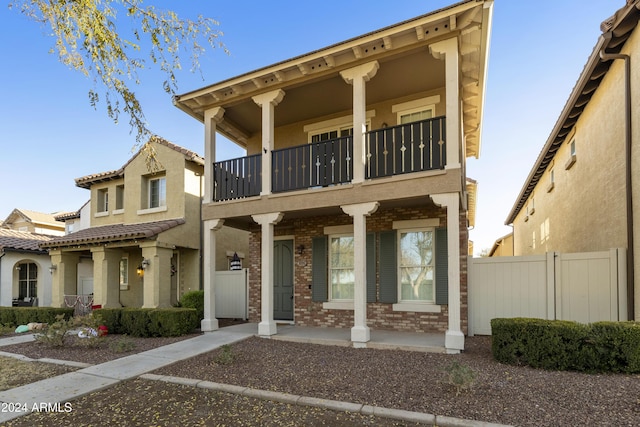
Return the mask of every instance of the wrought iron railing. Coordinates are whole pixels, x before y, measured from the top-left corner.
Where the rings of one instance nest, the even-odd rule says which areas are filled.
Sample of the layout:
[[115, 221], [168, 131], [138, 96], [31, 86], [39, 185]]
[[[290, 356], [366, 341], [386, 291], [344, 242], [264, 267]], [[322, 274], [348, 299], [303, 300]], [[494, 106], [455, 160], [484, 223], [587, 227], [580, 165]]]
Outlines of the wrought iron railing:
[[[432, 119], [389, 127], [367, 132], [365, 139], [365, 180], [403, 174], [439, 169], [443, 169], [446, 164], [446, 147], [445, 116]], [[329, 140], [276, 150], [272, 150], [272, 165], [271, 170], [272, 192], [283, 192], [316, 187], [322, 187], [351, 182], [353, 175], [353, 136], [347, 136]], [[261, 153], [250, 156], [218, 162], [213, 164], [214, 194], [214, 201], [227, 200], [259, 195], [261, 191]]]

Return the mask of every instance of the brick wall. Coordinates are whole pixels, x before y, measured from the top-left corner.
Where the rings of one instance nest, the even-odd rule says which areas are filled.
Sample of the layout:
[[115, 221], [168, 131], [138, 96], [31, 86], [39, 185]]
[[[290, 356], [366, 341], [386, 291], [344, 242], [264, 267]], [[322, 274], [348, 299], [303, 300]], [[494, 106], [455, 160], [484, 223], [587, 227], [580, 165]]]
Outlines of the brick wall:
[[[295, 253], [294, 282], [294, 320], [296, 324], [306, 326], [348, 328], [353, 327], [353, 312], [349, 310], [331, 310], [323, 309], [323, 302], [313, 302], [311, 296], [312, 272], [312, 238], [324, 235], [324, 227], [351, 224], [353, 220], [347, 214], [330, 217], [313, 217], [289, 220], [285, 217], [275, 228], [275, 236], [294, 236], [294, 248], [304, 244], [304, 254]], [[441, 313], [401, 312], [392, 310], [392, 304], [376, 303], [368, 303], [367, 308], [367, 323], [370, 328], [417, 332], [443, 332], [447, 330], [448, 322], [448, 307], [444, 305]], [[441, 227], [446, 226], [446, 210], [432, 205], [427, 207], [410, 208], [380, 209], [367, 219], [367, 232], [377, 232], [391, 230], [393, 221], [433, 218], [439, 218]], [[261, 267], [260, 263], [261, 243], [261, 232], [259, 227], [255, 227], [250, 234], [250, 264], [249, 317], [250, 321], [259, 322], [261, 305]], [[466, 222], [466, 215], [463, 211], [460, 216], [461, 321], [463, 333], [467, 332], [467, 246], [468, 236]]]

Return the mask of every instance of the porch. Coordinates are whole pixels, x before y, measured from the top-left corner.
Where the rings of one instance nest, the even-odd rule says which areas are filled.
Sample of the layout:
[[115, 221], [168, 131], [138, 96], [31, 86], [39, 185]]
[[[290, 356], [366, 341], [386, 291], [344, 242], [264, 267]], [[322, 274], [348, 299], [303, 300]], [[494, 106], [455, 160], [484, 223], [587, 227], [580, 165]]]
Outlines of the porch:
[[[366, 343], [365, 348], [388, 349], [440, 353], [445, 353], [445, 334], [430, 333], [404, 332], [388, 330], [370, 329], [370, 341]], [[353, 346], [350, 328], [331, 328], [298, 326], [284, 323], [286, 324], [278, 324], [277, 333], [267, 338], [278, 340], [314, 344], [344, 346], [349, 347]], [[225, 330], [253, 334], [258, 336], [258, 323], [244, 323], [221, 328]]]
[[[368, 180], [418, 172], [444, 169], [446, 162], [446, 116], [434, 118], [370, 131], [364, 134], [364, 178]], [[298, 190], [327, 187], [352, 182], [354, 175], [354, 156], [353, 135], [338, 136], [330, 134], [334, 138], [271, 151], [271, 193], [279, 193]], [[263, 192], [263, 153], [213, 163], [213, 201], [222, 201], [257, 196]]]

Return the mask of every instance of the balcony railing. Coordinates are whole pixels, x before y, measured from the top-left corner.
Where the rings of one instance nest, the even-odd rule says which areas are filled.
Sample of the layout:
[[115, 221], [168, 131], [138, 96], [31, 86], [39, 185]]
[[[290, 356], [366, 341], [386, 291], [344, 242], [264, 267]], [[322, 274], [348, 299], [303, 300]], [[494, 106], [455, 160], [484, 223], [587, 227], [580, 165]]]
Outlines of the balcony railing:
[[[380, 129], [368, 132], [365, 139], [365, 180], [396, 175], [444, 168], [446, 164], [446, 150], [445, 117], [431, 119]], [[283, 149], [273, 150], [271, 171], [272, 185], [271, 192], [283, 192], [318, 187], [323, 187], [351, 182], [353, 175], [353, 137], [349, 136]], [[227, 200], [259, 195], [261, 191], [261, 154], [214, 163], [213, 167], [214, 181], [214, 201]]]

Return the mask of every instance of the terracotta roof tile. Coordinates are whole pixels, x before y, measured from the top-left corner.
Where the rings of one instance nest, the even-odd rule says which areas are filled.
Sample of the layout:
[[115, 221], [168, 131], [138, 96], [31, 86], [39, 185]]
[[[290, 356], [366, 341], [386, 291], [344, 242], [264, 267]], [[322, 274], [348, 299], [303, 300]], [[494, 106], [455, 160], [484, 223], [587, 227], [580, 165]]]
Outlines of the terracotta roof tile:
[[92, 244], [151, 238], [165, 231], [185, 223], [184, 218], [175, 219], [152, 222], [133, 224], [119, 224], [96, 227], [92, 227], [64, 236], [56, 237], [40, 245], [43, 248], [62, 247], [75, 245]]
[[26, 251], [43, 252], [39, 245], [52, 239], [54, 237], [45, 235], [26, 232], [6, 229], [0, 229], [0, 250], [9, 251]]

